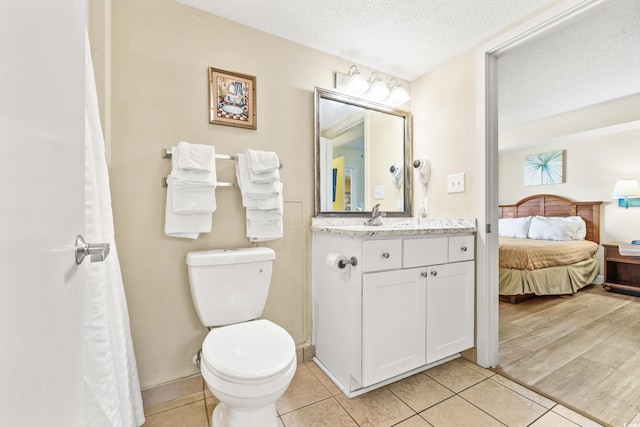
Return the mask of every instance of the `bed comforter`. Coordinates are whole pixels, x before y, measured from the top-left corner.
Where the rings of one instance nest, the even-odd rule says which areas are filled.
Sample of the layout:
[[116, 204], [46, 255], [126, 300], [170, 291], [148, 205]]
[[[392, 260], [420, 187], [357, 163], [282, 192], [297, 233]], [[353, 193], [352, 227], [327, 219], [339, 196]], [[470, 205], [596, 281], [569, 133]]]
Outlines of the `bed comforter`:
[[597, 275], [599, 268], [597, 260], [593, 257], [598, 249], [599, 245], [593, 242], [584, 240], [578, 241], [554, 241], [510, 238], [500, 237], [499, 252], [499, 279], [500, 285], [499, 294], [504, 295], [518, 295], [525, 294], [548, 295], [570, 294], [591, 283]]

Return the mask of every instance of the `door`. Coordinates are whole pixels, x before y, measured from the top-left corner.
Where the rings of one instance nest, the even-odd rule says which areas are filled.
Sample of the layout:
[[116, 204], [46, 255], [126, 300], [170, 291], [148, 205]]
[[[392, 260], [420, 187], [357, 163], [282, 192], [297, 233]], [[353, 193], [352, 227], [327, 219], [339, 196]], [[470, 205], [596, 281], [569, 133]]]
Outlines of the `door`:
[[475, 300], [474, 291], [474, 261], [460, 262], [427, 267], [426, 305], [427, 303], [426, 359], [426, 363], [430, 363], [472, 347], [474, 343], [474, 323], [475, 317], [474, 304]]
[[2, 150], [0, 154], [0, 354], [0, 426], [79, 426], [83, 425], [81, 350], [83, 284], [82, 269], [75, 264], [74, 247], [76, 236], [84, 231], [84, 2], [77, 0], [56, 1], [44, 0], [4, 0], [0, 8], [0, 142]]
[[416, 268], [363, 274], [362, 369], [362, 386], [368, 386], [387, 379], [425, 364], [425, 301], [426, 297], [425, 280], [421, 275], [425, 268]]

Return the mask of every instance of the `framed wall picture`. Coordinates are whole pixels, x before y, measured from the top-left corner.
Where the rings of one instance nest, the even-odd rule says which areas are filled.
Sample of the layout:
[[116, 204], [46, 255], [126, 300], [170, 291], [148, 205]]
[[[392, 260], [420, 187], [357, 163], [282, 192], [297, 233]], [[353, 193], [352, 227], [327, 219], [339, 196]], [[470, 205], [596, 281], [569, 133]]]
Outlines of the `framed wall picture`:
[[224, 70], [209, 66], [210, 123], [252, 129], [257, 129], [256, 100], [256, 77], [248, 75]]
[[559, 184], [564, 182], [564, 150], [553, 151], [529, 155], [524, 157], [524, 186]]

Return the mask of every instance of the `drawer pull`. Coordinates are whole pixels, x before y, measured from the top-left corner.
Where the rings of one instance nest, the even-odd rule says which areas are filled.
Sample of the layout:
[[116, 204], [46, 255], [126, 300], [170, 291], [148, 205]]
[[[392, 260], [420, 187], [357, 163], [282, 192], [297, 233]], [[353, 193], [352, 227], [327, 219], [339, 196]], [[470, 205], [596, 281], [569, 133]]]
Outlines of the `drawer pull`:
[[461, 249], [462, 252], [467, 252], [468, 249], [467, 246], [462, 246]]
[[436, 274], [438, 274], [436, 270], [433, 270], [430, 272], [431, 276], [435, 276], [434, 277], [438, 275]]
[[383, 258], [388, 259], [390, 256], [391, 255], [387, 252], [384, 252], [382, 255]]

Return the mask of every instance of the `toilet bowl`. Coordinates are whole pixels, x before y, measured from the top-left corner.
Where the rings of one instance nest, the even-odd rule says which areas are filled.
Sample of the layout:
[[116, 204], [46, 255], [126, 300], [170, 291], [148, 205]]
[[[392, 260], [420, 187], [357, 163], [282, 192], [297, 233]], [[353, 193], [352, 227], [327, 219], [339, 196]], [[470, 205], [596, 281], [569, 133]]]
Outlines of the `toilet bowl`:
[[203, 344], [201, 359], [201, 372], [211, 392], [220, 402], [216, 407], [213, 414], [213, 427], [233, 427], [237, 426], [250, 427], [277, 427], [277, 415], [275, 403], [285, 392], [295, 374], [296, 366], [295, 344], [289, 334], [281, 327], [267, 320], [256, 320], [217, 328], [209, 332]]
[[287, 331], [268, 320], [260, 319], [267, 299], [275, 253], [271, 248], [253, 247], [240, 249], [197, 251], [187, 253], [189, 281], [195, 310], [203, 325], [212, 328], [203, 342], [200, 363], [201, 372], [210, 390], [219, 401], [213, 413], [212, 427], [277, 427], [276, 401], [284, 394], [294, 375], [297, 361], [294, 341]]

